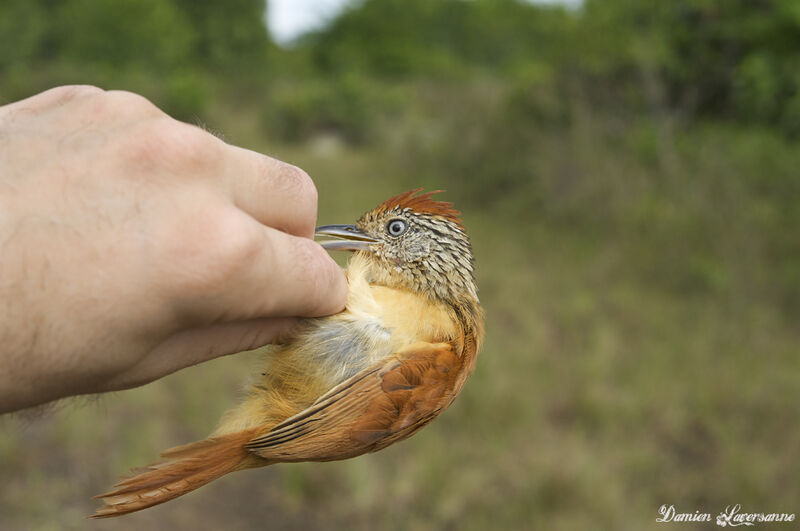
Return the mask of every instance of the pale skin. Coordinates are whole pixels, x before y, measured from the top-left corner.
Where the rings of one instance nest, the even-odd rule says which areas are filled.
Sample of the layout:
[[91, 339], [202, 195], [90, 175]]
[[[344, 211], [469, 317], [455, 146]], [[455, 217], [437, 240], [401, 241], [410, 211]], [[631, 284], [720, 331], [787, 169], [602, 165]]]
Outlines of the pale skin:
[[74, 86], [57, 88], [0, 108], [0, 414], [74, 395], [119, 390], [141, 385], [190, 365], [274, 342], [291, 329], [297, 317], [334, 314], [344, 308], [347, 288], [343, 272], [313, 239], [318, 196], [310, 177], [299, 168], [255, 152], [229, 145], [203, 129], [173, 120], [141, 96], [121, 91], [104, 91], [96, 87]]

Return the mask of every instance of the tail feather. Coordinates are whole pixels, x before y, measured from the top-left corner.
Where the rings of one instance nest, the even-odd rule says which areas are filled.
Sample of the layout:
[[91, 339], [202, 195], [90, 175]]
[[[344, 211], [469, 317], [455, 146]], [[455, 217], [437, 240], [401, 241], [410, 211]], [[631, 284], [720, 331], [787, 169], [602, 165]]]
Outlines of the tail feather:
[[244, 446], [253, 436], [251, 430], [208, 439], [170, 449], [162, 453], [164, 460], [134, 471], [134, 475], [121, 481], [112, 491], [94, 497], [103, 500], [105, 505], [97, 510], [90, 518], [103, 518], [123, 515], [166, 502], [198, 488], [230, 472], [247, 467], [247, 458], [252, 455]]

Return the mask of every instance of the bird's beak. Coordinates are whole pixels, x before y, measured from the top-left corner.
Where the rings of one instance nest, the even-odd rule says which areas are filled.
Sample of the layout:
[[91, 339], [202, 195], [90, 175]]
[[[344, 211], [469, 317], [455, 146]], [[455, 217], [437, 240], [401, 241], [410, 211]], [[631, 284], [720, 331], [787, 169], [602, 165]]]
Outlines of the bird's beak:
[[326, 225], [315, 228], [315, 236], [328, 236], [338, 238], [337, 240], [328, 240], [319, 242], [322, 247], [328, 250], [347, 250], [351, 251], [362, 250], [367, 250], [370, 244], [379, 241], [368, 236], [362, 232], [354, 225]]

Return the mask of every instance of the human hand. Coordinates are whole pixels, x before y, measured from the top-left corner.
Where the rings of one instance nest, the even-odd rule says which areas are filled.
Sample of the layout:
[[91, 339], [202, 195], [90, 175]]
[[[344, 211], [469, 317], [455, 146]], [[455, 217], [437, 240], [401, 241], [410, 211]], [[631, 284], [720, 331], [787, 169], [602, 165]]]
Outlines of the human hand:
[[343, 310], [347, 287], [342, 271], [313, 239], [318, 195], [311, 180], [302, 170], [260, 154], [227, 144], [199, 128], [171, 119], [144, 98], [131, 93], [79, 86], [57, 88], [0, 108], [0, 412], [18, 409], [70, 395], [118, 390], [146, 383], [184, 367], [227, 354], [255, 348], [272, 342], [294, 324], [294, 316], [320, 316]]

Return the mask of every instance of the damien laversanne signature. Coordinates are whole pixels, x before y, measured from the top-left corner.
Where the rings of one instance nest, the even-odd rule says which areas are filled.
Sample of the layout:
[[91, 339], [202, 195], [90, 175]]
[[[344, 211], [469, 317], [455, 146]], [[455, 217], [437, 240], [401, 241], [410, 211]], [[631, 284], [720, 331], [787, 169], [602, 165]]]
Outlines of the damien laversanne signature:
[[[776, 522], [791, 522], [795, 521], [796, 517], [794, 513], [752, 513], [742, 512], [742, 508], [740, 504], [736, 504], [727, 506], [724, 511], [720, 512], [716, 517], [716, 524], [721, 527], [752, 526], [757, 523]], [[660, 506], [658, 512], [660, 517], [656, 518], [656, 522], [712, 522], [712, 515], [709, 513], [705, 513], [698, 510], [693, 513], [679, 512], [674, 505], [665, 505]]]

